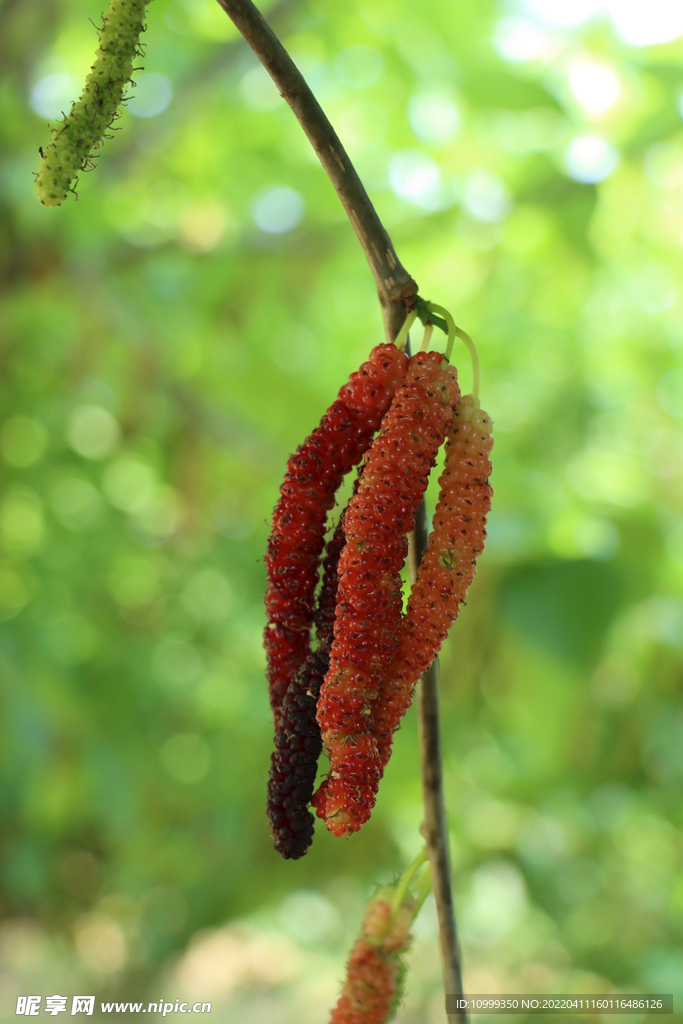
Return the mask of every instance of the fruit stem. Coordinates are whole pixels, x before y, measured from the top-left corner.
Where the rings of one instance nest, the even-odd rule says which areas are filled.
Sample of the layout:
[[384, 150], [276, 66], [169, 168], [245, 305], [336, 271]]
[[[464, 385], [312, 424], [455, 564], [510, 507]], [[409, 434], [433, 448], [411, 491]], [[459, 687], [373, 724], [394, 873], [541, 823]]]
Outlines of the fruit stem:
[[429, 346], [433, 332], [433, 325], [427, 323], [425, 326], [423, 338], [421, 346], [420, 351], [424, 352], [428, 351]]
[[472, 389], [473, 405], [476, 410], [479, 406], [480, 374], [480, 364], [477, 349], [471, 337], [463, 330], [456, 326], [452, 316], [445, 308], [429, 301], [426, 305], [429, 310], [441, 315], [445, 320], [448, 326], [448, 335], [445, 353], [445, 359], [450, 361], [455, 338], [460, 338], [468, 349], [472, 365], [473, 385]]
[[472, 366], [473, 384], [472, 388], [473, 404], [474, 409], [479, 409], [480, 371], [480, 366], [478, 354], [475, 344], [469, 335], [457, 326], [454, 333], [463, 341], [467, 348], [470, 355]]
[[431, 302], [427, 302], [426, 306], [429, 311], [440, 314], [446, 322], [448, 328], [446, 349], [443, 357], [449, 362], [457, 330], [452, 315], [443, 307]]
[[395, 340], [395, 343], [399, 350], [404, 350], [408, 340], [409, 331], [417, 316], [417, 310], [413, 310], [408, 313], [404, 322]]
[[413, 914], [415, 920], [425, 901], [432, 889], [431, 866], [428, 864], [423, 874], [420, 886], [416, 898]]
[[428, 851], [426, 845], [405, 871], [397, 887], [392, 899], [391, 908], [391, 914], [392, 918], [397, 912], [401, 905], [404, 901], [409, 890], [411, 882], [417, 873], [428, 858]]

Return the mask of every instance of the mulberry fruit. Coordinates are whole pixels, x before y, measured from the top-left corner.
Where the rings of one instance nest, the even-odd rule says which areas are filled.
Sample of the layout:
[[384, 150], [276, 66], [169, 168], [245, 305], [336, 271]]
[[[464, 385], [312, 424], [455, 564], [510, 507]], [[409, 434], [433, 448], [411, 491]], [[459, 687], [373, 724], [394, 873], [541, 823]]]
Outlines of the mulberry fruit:
[[397, 884], [380, 889], [369, 904], [363, 919], [359, 936], [352, 950], [341, 995], [331, 1015], [330, 1024], [383, 1024], [392, 1018], [402, 995], [405, 972], [405, 965], [402, 957], [410, 945], [412, 924], [431, 888], [431, 877], [429, 869], [419, 875], [426, 858], [426, 849], [411, 864]]
[[35, 192], [42, 205], [50, 207], [59, 206], [66, 198], [78, 173], [89, 165], [92, 153], [101, 146], [107, 130], [115, 118], [134, 70], [133, 65], [135, 56], [140, 54], [139, 37], [144, 28], [146, 0], [112, 0], [104, 18], [95, 62], [87, 77], [81, 97], [73, 103], [69, 114], [53, 129], [50, 143], [41, 154], [41, 160], [35, 183]]
[[275, 849], [286, 859], [297, 859], [304, 855], [312, 842], [315, 819], [307, 808], [313, 792], [318, 761], [322, 746], [320, 731], [316, 718], [316, 709], [320, 688], [329, 665], [329, 652], [332, 641], [338, 581], [337, 570], [340, 553], [344, 544], [343, 514], [332, 538], [328, 543], [323, 568], [323, 578], [315, 617], [318, 646], [316, 651], [310, 653], [293, 678], [283, 701], [275, 736], [275, 750], [271, 755], [267, 808]]
[[439, 481], [441, 489], [428, 546], [420, 565], [409, 599], [407, 612], [402, 622], [399, 644], [383, 684], [381, 698], [375, 710], [373, 731], [377, 742], [382, 771], [390, 755], [393, 733], [411, 702], [415, 684], [439, 652], [475, 574], [477, 557], [484, 548], [486, 518], [491, 506], [492, 489], [487, 481], [492, 468], [488, 457], [493, 444], [490, 418], [469, 395], [462, 398], [447, 443], [444, 471]]
[[403, 385], [398, 389], [379, 434], [367, 453], [363, 476], [357, 495], [350, 501], [345, 520], [346, 545], [340, 557], [338, 601], [330, 663], [318, 704], [318, 718], [330, 764], [330, 773], [311, 801], [331, 832], [340, 835], [358, 830], [371, 814], [382, 768], [373, 731], [373, 711], [400, 638], [402, 603], [400, 572], [407, 552], [406, 534], [414, 527], [415, 517], [439, 448], [452, 421], [459, 398], [456, 373], [453, 367], [442, 368], [442, 356], [436, 352], [418, 352], [411, 360]]
[[393, 917], [391, 899], [380, 895], [370, 905], [363, 921], [360, 935], [353, 948], [347, 967], [347, 973], [340, 998], [331, 1015], [330, 1024], [382, 1024], [391, 1018], [402, 994], [405, 966], [401, 956], [408, 948], [411, 940], [410, 929], [414, 915], [412, 901], [402, 905]]
[[369, 358], [341, 389], [338, 398], [323, 417], [320, 424], [289, 460], [280, 498], [274, 510], [272, 529], [265, 558], [267, 573], [265, 642], [270, 699], [277, 725], [281, 705], [293, 677], [310, 653], [309, 635], [314, 615], [314, 593], [318, 578], [319, 559], [323, 549], [326, 519], [344, 475], [361, 459], [378, 427], [407, 368], [408, 357], [391, 343], [374, 348]]

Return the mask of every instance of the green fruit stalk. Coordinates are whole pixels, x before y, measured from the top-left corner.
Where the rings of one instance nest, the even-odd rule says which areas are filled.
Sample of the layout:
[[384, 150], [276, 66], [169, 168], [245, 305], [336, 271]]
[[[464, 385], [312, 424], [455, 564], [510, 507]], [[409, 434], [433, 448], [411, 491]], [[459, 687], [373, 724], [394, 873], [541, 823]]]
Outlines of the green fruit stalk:
[[71, 110], [53, 130], [50, 143], [41, 153], [41, 160], [35, 183], [35, 192], [42, 205], [52, 207], [59, 206], [67, 197], [79, 172], [87, 167], [92, 153], [100, 147], [108, 129], [115, 118], [132, 75], [134, 58], [140, 54], [139, 39], [144, 28], [145, 0], [111, 0], [100, 34], [100, 43], [91, 72], [87, 76], [83, 92], [79, 100], [73, 103]]

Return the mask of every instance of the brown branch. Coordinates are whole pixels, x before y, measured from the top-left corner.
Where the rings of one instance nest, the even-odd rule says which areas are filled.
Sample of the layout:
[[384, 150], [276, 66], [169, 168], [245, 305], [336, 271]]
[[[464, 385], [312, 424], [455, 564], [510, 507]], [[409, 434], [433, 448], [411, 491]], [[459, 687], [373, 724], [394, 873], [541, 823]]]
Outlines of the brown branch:
[[234, 23], [272, 78], [280, 93], [290, 106], [336, 190], [360, 242], [373, 275], [382, 309], [387, 340], [393, 342], [405, 318], [407, 309], [411, 308], [417, 295], [417, 285], [399, 261], [389, 237], [347, 153], [317, 100], [289, 55], [251, 0], [217, 0]]
[[[445, 995], [461, 997], [463, 993], [461, 962], [452, 890], [447, 817], [444, 798], [441, 743], [439, 721], [439, 663], [437, 658], [422, 677], [418, 695], [418, 711], [424, 815], [422, 833], [428, 848], [438, 921]], [[415, 581], [419, 564], [428, 544], [429, 527], [425, 501], [423, 500], [418, 513], [415, 530], [411, 537], [409, 560], [411, 582]], [[467, 1023], [467, 1015], [463, 1009], [454, 1014], [447, 1014], [449, 1022]]]

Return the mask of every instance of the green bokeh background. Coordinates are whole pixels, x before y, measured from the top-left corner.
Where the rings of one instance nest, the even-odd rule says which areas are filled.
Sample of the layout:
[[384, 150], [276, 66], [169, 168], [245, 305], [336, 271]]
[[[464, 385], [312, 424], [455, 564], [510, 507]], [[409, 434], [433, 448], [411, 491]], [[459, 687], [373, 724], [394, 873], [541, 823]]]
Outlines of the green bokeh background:
[[[104, 999], [210, 999], [213, 1020], [248, 1024], [325, 1021], [366, 897], [419, 851], [421, 811], [415, 715], [405, 720], [370, 824], [346, 842], [319, 831], [305, 859], [285, 864], [272, 850], [263, 811], [271, 732], [261, 644], [264, 546], [286, 460], [382, 333], [370, 274], [340, 205], [293, 117], [212, 0], [154, 0], [148, 13], [147, 52], [135, 97], [74, 199], [57, 210], [42, 210], [31, 188], [47, 120], [76, 96], [94, 53], [99, 2], [0, 3], [0, 363], [0, 684], [2, 688], [0, 1014], [13, 1021], [17, 994], [96, 993]], [[336, 126], [421, 294], [447, 306], [479, 344], [483, 403], [494, 419], [494, 510], [478, 576], [442, 658], [445, 769], [466, 988], [471, 992], [673, 992], [682, 1000], [683, 502], [681, 247], [683, 240], [683, 45], [671, 25], [646, 46], [663, 5], [609, 4], [498, 0], [372, 0], [295, 0], [267, 10]], [[434, 909], [428, 902], [417, 924], [402, 1024], [443, 1020]]]

